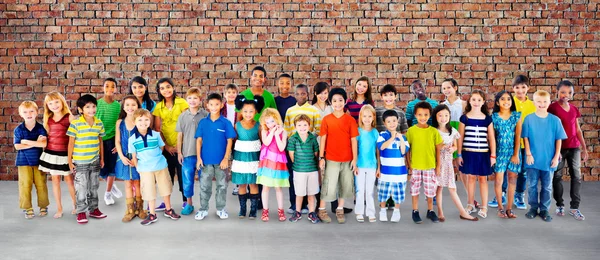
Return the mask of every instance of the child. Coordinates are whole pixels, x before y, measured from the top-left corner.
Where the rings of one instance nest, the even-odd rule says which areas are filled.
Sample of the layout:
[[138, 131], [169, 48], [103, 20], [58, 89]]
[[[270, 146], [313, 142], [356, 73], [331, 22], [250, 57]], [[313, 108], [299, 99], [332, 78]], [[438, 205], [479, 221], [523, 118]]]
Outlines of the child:
[[[140, 177], [138, 172], [131, 161], [132, 157], [128, 149], [130, 137], [135, 133], [135, 122], [133, 117], [136, 110], [140, 109], [140, 105], [138, 99], [134, 96], [125, 96], [122, 102], [119, 117], [116, 123], [117, 130], [115, 133], [115, 145], [118, 156], [115, 171], [118, 179], [124, 180], [125, 184], [125, 191], [127, 208], [124, 216], [121, 222], [130, 222], [133, 218], [137, 216], [141, 219], [145, 219], [147, 214], [143, 207], [144, 203], [142, 199], [140, 183]], [[135, 190], [135, 202], [134, 199], [134, 188]]]
[[43, 124], [48, 133], [47, 144], [40, 158], [40, 165], [39, 170], [48, 173], [52, 176], [53, 189], [54, 198], [57, 205], [57, 211], [53, 218], [61, 218], [63, 213], [60, 184], [62, 176], [67, 184], [73, 205], [72, 214], [75, 214], [75, 189], [72, 175], [69, 168], [67, 154], [68, 156], [68, 146], [69, 138], [66, 134], [70, 124], [74, 117], [69, 109], [65, 99], [59, 92], [49, 92], [44, 99], [44, 109]]
[[[235, 127], [235, 124], [239, 121], [238, 116], [236, 110], [235, 100], [239, 93], [238, 88], [236, 84], [231, 83], [226, 85], [224, 91], [224, 95], [226, 102], [221, 110], [221, 114]], [[237, 196], [239, 191], [239, 185], [235, 185], [233, 188], [232, 195]], [[226, 175], [231, 179], [231, 173], [228, 168], [226, 171]]]
[[565, 165], [565, 161], [568, 163], [569, 173], [571, 181], [570, 187], [571, 201], [569, 214], [573, 216], [576, 220], [585, 220], [584, 216], [579, 210], [579, 206], [581, 198], [580, 192], [582, 181], [580, 168], [581, 164], [580, 160], [587, 161], [588, 157], [588, 152], [578, 119], [581, 115], [578, 109], [568, 101], [573, 98], [574, 86], [570, 81], [565, 80], [560, 82], [557, 86], [558, 94], [558, 101], [551, 104], [548, 109], [548, 112], [557, 116], [560, 120], [568, 138], [562, 142], [561, 149], [561, 153], [562, 159], [559, 164], [557, 169], [554, 173], [553, 182], [554, 198], [557, 204], [556, 214], [559, 216], [564, 216], [564, 210], [562, 178], [562, 170]]
[[118, 119], [121, 109], [120, 103], [114, 100], [114, 95], [117, 83], [115, 79], [109, 78], [104, 81], [103, 90], [104, 96], [96, 102], [98, 103], [97, 107], [96, 116], [103, 124], [105, 128], [106, 134], [103, 138], [104, 158], [105, 165], [101, 170], [100, 177], [106, 180], [107, 185], [104, 200], [106, 205], [111, 205], [115, 203], [113, 196], [120, 199], [122, 196], [122, 192], [113, 184], [115, 179], [115, 167], [118, 155], [115, 151], [115, 136], [116, 122]]
[[[244, 95], [239, 95], [236, 99], [236, 109], [241, 111], [243, 120], [235, 124], [235, 129], [239, 138], [235, 142], [231, 169], [232, 173], [232, 182], [240, 187], [238, 196], [240, 204], [239, 218], [245, 218], [246, 214], [248, 197], [251, 202], [249, 219], [255, 219], [257, 211], [259, 194], [258, 186], [256, 183], [256, 175], [258, 170], [261, 144], [259, 135], [260, 131], [260, 124], [254, 121], [254, 115], [264, 107], [264, 99], [260, 96], [255, 96], [254, 99], [246, 99]], [[250, 188], [250, 194], [247, 194], [248, 185]]]
[[358, 123], [358, 119], [360, 110], [363, 106], [367, 104], [374, 105], [372, 97], [372, 87], [370, 79], [366, 76], [362, 76], [356, 80], [355, 85], [354, 93], [352, 98], [348, 100], [345, 109], [347, 109], [349, 115], [351, 115]]
[[290, 95], [290, 92], [292, 84], [292, 79], [290, 75], [286, 73], [280, 75], [277, 81], [279, 92], [279, 96], [275, 97], [275, 101], [277, 109], [282, 119], [285, 118], [287, 112], [290, 107], [296, 105], [297, 101], [295, 97]]
[[[154, 130], [160, 133], [166, 144], [165, 148], [163, 150], [163, 154], [167, 161], [171, 180], [174, 184], [175, 175], [177, 175], [179, 189], [182, 194], [183, 200], [182, 209], [187, 205], [187, 199], [183, 191], [182, 165], [178, 162], [177, 147], [177, 136], [176, 127], [177, 121], [181, 113], [189, 107], [189, 106], [183, 98], [177, 97], [173, 81], [169, 78], [162, 78], [157, 82], [156, 89], [158, 94], [159, 102], [156, 106], [154, 112], [152, 113], [155, 117]], [[162, 211], [166, 208], [163, 202], [156, 210]]]
[[456, 191], [456, 187], [452, 157], [453, 152], [457, 149], [457, 141], [459, 138], [459, 134], [457, 130], [450, 126], [451, 114], [451, 110], [445, 105], [438, 105], [433, 111], [433, 116], [432, 126], [436, 128], [442, 137], [443, 145], [439, 155], [439, 167], [440, 175], [437, 176], [437, 182], [438, 186], [436, 192], [437, 196], [438, 218], [440, 222], [445, 222], [445, 217], [443, 211], [442, 201], [443, 187], [448, 187], [452, 199], [460, 214], [460, 219], [474, 221], [478, 221], [478, 218], [470, 216], [464, 209]]
[[[313, 88], [313, 93], [312, 105], [316, 108], [319, 113], [319, 122], [322, 123], [322, 119], [327, 115], [332, 114], [333, 110], [328, 100], [329, 90], [329, 85], [325, 82], [317, 82]], [[314, 133], [319, 134], [321, 125], [316, 125], [316, 123], [313, 127], [314, 129]], [[320, 144], [320, 136], [317, 136], [317, 140]]]
[[30, 219], [34, 217], [34, 211], [32, 207], [32, 200], [31, 196], [32, 186], [35, 185], [40, 212], [38, 216], [43, 217], [47, 215], [49, 202], [48, 198], [47, 181], [46, 175], [41, 173], [38, 168], [40, 164], [40, 157], [42, 153], [42, 148], [46, 147], [48, 134], [42, 125], [36, 122], [38, 108], [34, 101], [23, 101], [19, 107], [19, 114], [25, 121], [14, 129], [14, 146], [17, 151], [16, 164], [18, 171], [19, 193], [19, 204], [21, 209], [23, 209], [26, 219]]
[[166, 159], [162, 154], [165, 144], [162, 139], [159, 132], [150, 129], [151, 119], [152, 115], [147, 109], [139, 109], [134, 112], [133, 118], [136, 127], [128, 141], [128, 150], [132, 155], [131, 163], [137, 170], [140, 176], [142, 200], [148, 201], [150, 213], [141, 223], [143, 225], [149, 225], [157, 221], [156, 211], [156, 192], [157, 186], [160, 196], [164, 198], [165, 208], [163, 215], [173, 220], [177, 220], [181, 217], [171, 208], [170, 197], [173, 185], [168, 174], [168, 165]]
[[137, 76], [130, 81], [130, 88], [129, 95], [133, 95], [136, 97], [142, 108], [149, 110], [151, 112], [153, 112], [156, 106], [156, 102], [151, 98], [148, 89], [148, 83], [143, 77]]
[[[498, 208], [498, 216], [501, 218], [516, 218], [517, 216], [513, 213], [512, 208], [517, 176], [521, 168], [520, 161], [521, 161], [519, 148], [521, 131], [522, 126], [521, 119], [521, 112], [516, 112], [516, 108], [511, 94], [503, 90], [496, 94], [492, 117], [492, 122], [495, 130], [495, 134], [497, 142], [496, 148], [497, 160], [493, 170], [495, 173], [495, 183], [496, 203]], [[503, 194], [502, 189], [504, 180], [504, 176], [507, 171], [509, 184], [508, 185], [508, 203], [505, 211], [503, 205], [496, 202], [502, 201]]]
[[84, 224], [88, 223], [86, 212], [89, 212], [89, 217], [100, 219], [107, 217], [98, 208], [98, 197], [99, 177], [100, 171], [104, 166], [104, 155], [102, 138], [105, 134], [103, 123], [99, 119], [95, 117], [97, 101], [93, 96], [87, 94], [80, 97], [77, 101], [78, 112], [80, 113], [80, 117], [72, 121], [67, 131], [67, 136], [69, 136], [68, 157], [68, 162], [70, 170], [75, 176], [76, 203], [77, 223]]
[[313, 133], [309, 132], [311, 120], [306, 114], [301, 114], [295, 117], [294, 122], [296, 132], [290, 137], [287, 150], [293, 163], [293, 178], [295, 189], [295, 211], [289, 221], [296, 222], [302, 218], [301, 210], [302, 202], [305, 196], [308, 196], [308, 220], [315, 224], [320, 222], [315, 212], [315, 196], [319, 191], [319, 177], [316, 159], [319, 149], [316, 137]]
[[423, 183], [424, 193], [427, 198], [428, 209], [426, 217], [436, 223], [440, 221], [433, 209], [433, 198], [435, 197], [437, 188], [436, 177], [440, 175], [440, 161], [439, 159], [440, 151], [443, 145], [443, 141], [439, 132], [436, 128], [432, 127], [428, 124], [433, 110], [429, 102], [419, 102], [414, 106], [413, 115], [418, 123], [409, 128], [406, 136], [411, 150], [408, 156], [411, 168], [412, 168], [411, 185], [412, 205], [413, 203], [412, 219], [417, 224], [423, 223], [418, 210], [418, 200], [421, 186]]
[[407, 178], [407, 167], [405, 163], [405, 157], [410, 148], [408, 141], [401, 133], [396, 130], [398, 126], [398, 114], [393, 110], [388, 110], [383, 113], [382, 118], [387, 130], [380, 133], [377, 140], [377, 149], [380, 155], [380, 166], [377, 173], [379, 179], [378, 188], [378, 200], [380, 203], [380, 221], [384, 222], [388, 221], [386, 207], [387, 200], [391, 197], [394, 203], [394, 208], [391, 222], [399, 222], [401, 217], [399, 208], [405, 197], [405, 189]]
[[325, 207], [325, 202], [330, 202], [335, 201], [339, 191], [338, 205], [335, 207], [336, 217], [339, 224], [345, 223], [344, 209], [343, 208], [345, 199], [352, 199], [354, 195], [353, 173], [357, 173], [357, 136], [359, 135], [356, 121], [349, 115], [344, 113], [344, 107], [346, 103], [347, 96], [345, 91], [340, 88], [335, 88], [330, 91], [328, 99], [334, 111], [333, 113], [324, 117], [322, 123], [320, 132], [321, 140], [319, 152], [319, 166], [324, 172], [322, 183], [321, 198], [318, 215], [321, 220], [326, 223], [330, 223], [331, 219], [327, 214]]
[[[533, 97], [536, 108], [536, 112], [526, 117], [523, 123], [522, 137], [524, 141], [526, 153], [526, 163], [528, 187], [528, 203], [530, 208], [526, 215], [527, 218], [532, 219], [539, 215], [545, 222], [550, 222], [552, 218], [549, 213], [551, 201], [552, 180], [554, 172], [558, 166], [562, 142], [567, 136], [559, 118], [547, 112], [548, 107], [550, 104], [550, 94], [542, 89], [535, 92]], [[538, 182], [541, 182], [541, 191], [538, 193]]]
[[[363, 223], [365, 214], [369, 218], [369, 222], [376, 222], [374, 199], [373, 194], [378, 167], [377, 155], [379, 154], [377, 147], [377, 141], [379, 136], [378, 132], [375, 128], [375, 121], [376, 113], [374, 108], [370, 105], [366, 105], [361, 108], [359, 116], [358, 130], [359, 134], [357, 138], [358, 156], [357, 164], [358, 170], [358, 174], [355, 178], [356, 193], [355, 212], [357, 221]], [[365, 201], [367, 206], [365, 211]]]
[[224, 170], [228, 168], [233, 139], [236, 138], [236, 133], [230, 122], [219, 113], [222, 108], [222, 95], [215, 93], [211, 93], [207, 99], [207, 108], [211, 115], [201, 120], [195, 134], [196, 142], [197, 168], [202, 170], [203, 174], [200, 177], [200, 208], [195, 216], [195, 220], [202, 220], [208, 215], [209, 201], [212, 194], [212, 185], [213, 177], [216, 181], [216, 194], [215, 198], [217, 211], [216, 214], [221, 219], [228, 219], [228, 214], [225, 208], [226, 204], [226, 195], [227, 187], [226, 176]]
[[268, 199], [270, 187], [275, 187], [278, 209], [278, 217], [279, 221], [285, 221], [286, 219], [283, 208], [283, 196], [281, 188], [290, 186], [289, 179], [289, 173], [286, 165], [287, 161], [285, 150], [287, 139], [287, 134], [284, 130], [282, 121], [277, 110], [270, 108], [266, 108], [263, 112], [260, 118], [261, 130], [261, 135], [263, 143], [261, 149], [259, 167], [257, 174], [257, 184], [263, 185], [262, 196], [263, 209], [262, 213], [261, 220], [265, 222], [269, 220]]
[[[243, 95], [248, 99], [254, 99], [254, 95], [259, 95], [263, 97], [265, 104], [263, 110], [267, 108], [272, 108], [277, 109], [274, 97], [264, 86], [266, 82], [267, 78], [267, 74], [265, 69], [261, 66], [257, 66], [252, 69], [251, 73], [250, 82], [250, 87], [240, 93], [242, 95]], [[262, 111], [259, 111], [255, 116], [254, 120], [258, 122], [261, 115]], [[241, 120], [241, 116], [242, 115], [238, 114], [238, 120]]]
[[[407, 122], [409, 127], [417, 124], [418, 119], [414, 116], [415, 114], [415, 106], [420, 102], [424, 101], [430, 104], [432, 108], [437, 106], [438, 102], [432, 99], [428, 98], [426, 92], [426, 88], [420, 80], [414, 80], [411, 85], [410, 88], [412, 92], [416, 97], [416, 99], [408, 103], [406, 110], [406, 114]], [[427, 124], [431, 125], [431, 117], [427, 123]]]
[[[208, 114], [201, 106], [202, 94], [199, 88], [193, 87], [186, 92], [186, 100], [189, 108], [181, 113], [176, 123], [177, 141], [177, 149], [178, 161], [182, 166], [182, 179], [184, 195], [188, 200], [181, 213], [183, 215], [190, 215], [194, 210], [192, 199], [194, 192], [194, 182], [197, 170], [196, 166], [197, 162], [196, 151], [196, 143], [195, 134], [200, 121], [208, 116]], [[198, 172], [199, 176], [202, 172]]]
[[468, 182], [468, 187], [467, 191], [468, 199], [466, 212], [470, 214], [477, 211], [473, 203], [476, 181], [479, 180], [481, 197], [483, 204], [480, 208], [478, 215], [483, 218], [487, 218], [487, 203], [488, 191], [487, 176], [492, 174], [491, 167], [496, 163], [496, 146], [495, 137], [492, 119], [488, 114], [487, 107], [485, 103], [485, 94], [480, 90], [473, 90], [471, 94], [467, 105], [465, 109], [465, 113], [460, 119], [459, 131], [460, 139], [458, 145], [458, 162], [461, 172], [467, 174]]
[[395, 87], [391, 84], [387, 84], [380, 89], [380, 93], [383, 103], [383, 107], [375, 107], [377, 117], [376, 118], [376, 127], [378, 132], [386, 131], [387, 130], [383, 121], [382, 116], [384, 112], [388, 110], [393, 110], [397, 112], [398, 118], [398, 126], [396, 131], [404, 134], [408, 131], [408, 126], [405, 114], [400, 108], [396, 106], [396, 102], [398, 95]]

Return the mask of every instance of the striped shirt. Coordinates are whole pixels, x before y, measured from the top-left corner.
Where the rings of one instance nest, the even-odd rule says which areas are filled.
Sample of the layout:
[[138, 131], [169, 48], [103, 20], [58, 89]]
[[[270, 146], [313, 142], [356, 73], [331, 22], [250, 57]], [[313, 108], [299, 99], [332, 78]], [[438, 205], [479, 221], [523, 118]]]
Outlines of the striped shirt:
[[166, 146], [161, 137], [160, 133], [149, 129], [148, 133], [145, 135], [140, 134], [136, 128], [133, 134], [129, 139], [128, 144], [128, 149], [129, 153], [135, 153], [138, 160], [137, 167], [138, 172], [149, 172], [161, 170], [167, 167], [167, 162], [162, 153], [161, 147]]
[[98, 118], [94, 117], [94, 124], [91, 126], [87, 123], [83, 115], [72, 121], [67, 131], [67, 136], [76, 138], [73, 151], [73, 162], [81, 164], [88, 164], [93, 162], [99, 158], [99, 152], [100, 138], [105, 136], [105, 130], [102, 122]]
[[488, 127], [492, 122], [492, 118], [490, 116], [486, 116], [485, 119], [472, 119], [467, 117], [467, 115], [460, 116], [460, 122], [465, 125], [464, 136], [462, 147], [463, 150], [474, 152], [485, 152], [489, 151], [488, 141], [487, 137]]
[[[380, 180], [386, 182], [406, 182], [408, 170], [405, 164], [405, 157], [407, 151], [408, 153], [410, 146], [405, 136], [401, 135], [394, 140], [389, 146], [382, 150], [381, 148], [384, 142], [388, 141], [391, 137], [391, 133], [387, 130], [380, 133], [377, 142], [377, 147], [380, 152], [380, 160], [381, 168], [380, 166], [381, 175]], [[402, 146], [404, 146], [404, 153], [402, 153]]]
[[315, 158], [315, 153], [318, 153], [319, 147], [316, 138], [313, 134], [309, 132], [306, 141], [302, 141], [301, 137], [296, 133], [291, 136], [288, 143], [287, 150], [294, 153], [294, 160], [292, 168], [294, 172], [314, 172], [318, 170], [317, 166], [317, 162]]
[[[36, 121], [34, 126], [30, 131], [23, 122], [14, 129], [14, 133], [13, 144], [21, 144], [21, 141], [24, 140], [37, 141], [40, 136], [47, 136], [47, 133], [43, 126]], [[32, 148], [18, 150], [15, 162], [17, 166], [38, 166], [40, 157], [42, 153], [42, 148], [38, 147], [30, 147]]]
[[117, 100], [109, 104], [103, 98], [98, 100], [96, 116], [103, 124], [105, 128], [105, 135], [102, 139], [107, 140], [115, 137], [116, 126], [116, 122], [120, 113], [121, 107], [120, 109], [120, 104]]
[[372, 103], [367, 103], [366, 100], [359, 104], [358, 102], [354, 101], [349, 99], [345, 106], [345, 108], [354, 119], [358, 122], [359, 115], [360, 111], [363, 106], [368, 104], [373, 105]]
[[288, 134], [288, 137], [292, 135], [296, 132], [295, 127], [294, 120], [298, 115], [303, 114], [307, 115], [310, 119], [310, 126], [309, 131], [313, 133], [317, 134], [315, 129], [319, 128], [320, 130], [321, 120], [319, 110], [315, 107], [307, 102], [304, 105], [300, 106], [297, 104], [288, 109], [284, 119], [284, 128]]

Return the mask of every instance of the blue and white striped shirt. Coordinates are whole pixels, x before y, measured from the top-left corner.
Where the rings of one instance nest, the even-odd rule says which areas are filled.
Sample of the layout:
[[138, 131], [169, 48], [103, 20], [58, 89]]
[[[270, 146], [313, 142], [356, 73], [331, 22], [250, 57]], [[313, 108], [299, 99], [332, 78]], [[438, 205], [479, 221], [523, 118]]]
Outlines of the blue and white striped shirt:
[[[377, 141], [377, 147], [380, 152], [380, 161], [381, 166], [380, 170], [381, 174], [380, 180], [387, 182], [407, 182], [407, 168], [405, 164], [405, 156], [409, 149], [409, 144], [405, 136], [401, 135], [397, 137], [391, 145], [382, 150], [381, 151], [382, 144], [391, 138], [390, 132], [386, 130], [381, 132]], [[405, 146], [404, 153], [400, 152], [403, 144]]]

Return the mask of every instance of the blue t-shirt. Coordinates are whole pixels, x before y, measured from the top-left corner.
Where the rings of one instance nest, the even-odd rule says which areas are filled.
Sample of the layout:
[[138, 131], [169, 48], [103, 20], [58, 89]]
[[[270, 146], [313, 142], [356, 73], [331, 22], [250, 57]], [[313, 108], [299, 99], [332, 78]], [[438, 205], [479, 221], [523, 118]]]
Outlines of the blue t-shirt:
[[381, 169], [380, 167], [381, 175], [380, 180], [386, 182], [407, 182], [407, 175], [408, 171], [405, 164], [405, 156], [410, 147], [406, 137], [402, 135], [404, 142], [405, 150], [403, 154], [401, 151], [401, 147], [402, 143], [400, 137], [396, 137], [393, 143], [381, 151], [382, 144], [391, 138], [391, 133], [387, 130], [380, 133], [377, 142], [377, 149], [379, 149], [380, 155]]
[[362, 168], [377, 169], [377, 165], [376, 150], [377, 139], [379, 135], [376, 129], [374, 127], [370, 132], [358, 127], [359, 135], [357, 138], [358, 146], [358, 154], [357, 167]]
[[165, 146], [165, 144], [161, 137], [159, 132], [154, 131], [150, 131], [144, 136], [139, 133], [135, 127], [133, 135], [129, 138], [128, 145], [128, 149], [129, 153], [135, 153], [138, 160], [137, 167], [137, 172], [149, 172], [161, 170], [167, 168], [167, 162], [162, 153], [161, 147]]
[[[156, 106], [156, 103], [153, 99], [152, 102], [152, 107], [153, 108], [149, 109], [150, 112], [153, 112]], [[142, 101], [144, 102], [141, 104], [143, 109], [147, 109], [148, 110], [148, 105], [146, 101]]]
[[534, 164], [530, 165], [526, 163], [526, 158], [524, 158], [525, 166], [526, 169], [532, 168], [543, 171], [555, 171], [556, 167], [551, 169], [551, 162], [556, 150], [555, 144], [556, 140], [562, 140], [567, 138], [566, 134], [559, 118], [549, 113], [546, 118], [542, 118], [533, 113], [525, 117], [522, 127], [522, 131], [521, 138], [529, 138], [530, 151], [534, 158]]
[[[26, 140], [37, 141], [39, 136], [48, 136], [47, 132], [42, 125], [36, 122], [34, 127], [30, 132], [27, 128], [24, 123], [22, 123], [14, 129], [14, 137], [13, 144], [21, 144], [21, 140]], [[15, 159], [16, 166], [39, 166], [39, 159], [42, 153], [42, 148], [37, 147], [33, 147], [28, 149], [18, 150], [16, 160]]]
[[195, 134], [195, 138], [202, 138], [201, 157], [203, 161], [204, 165], [211, 164], [220, 164], [225, 155], [227, 143], [227, 139], [232, 139], [236, 137], [236, 133], [231, 123], [225, 117], [221, 116], [216, 120], [212, 121], [209, 114], [209, 116], [201, 120]]
[[291, 95], [285, 98], [284, 98], [280, 96], [274, 97], [277, 109], [283, 121], [285, 119], [286, 113], [288, 109], [297, 104], [297, 100], [292, 96]]

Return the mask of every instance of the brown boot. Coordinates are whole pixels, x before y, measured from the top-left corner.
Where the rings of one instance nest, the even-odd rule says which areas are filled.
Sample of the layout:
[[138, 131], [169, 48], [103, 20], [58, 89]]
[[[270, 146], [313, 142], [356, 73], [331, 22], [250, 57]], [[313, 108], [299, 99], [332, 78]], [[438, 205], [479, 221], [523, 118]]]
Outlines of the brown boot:
[[140, 219], [144, 219], [147, 217], [147, 213], [145, 209], [144, 211], [144, 202], [141, 198], [136, 198], [136, 202], [135, 213]]
[[126, 212], [122, 220], [122, 222], [130, 222], [136, 215], [134, 212], [134, 202], [133, 198], [128, 198], [127, 197], [126, 202], [127, 207]]

